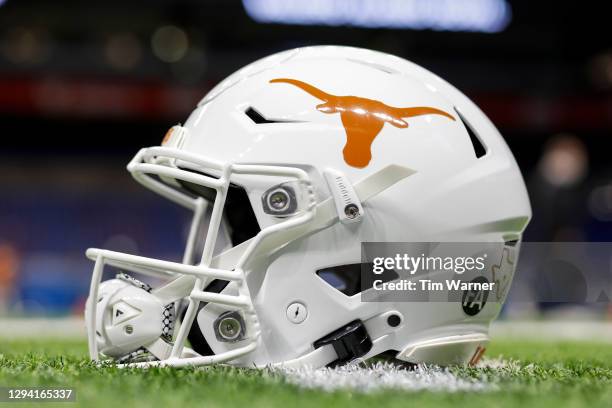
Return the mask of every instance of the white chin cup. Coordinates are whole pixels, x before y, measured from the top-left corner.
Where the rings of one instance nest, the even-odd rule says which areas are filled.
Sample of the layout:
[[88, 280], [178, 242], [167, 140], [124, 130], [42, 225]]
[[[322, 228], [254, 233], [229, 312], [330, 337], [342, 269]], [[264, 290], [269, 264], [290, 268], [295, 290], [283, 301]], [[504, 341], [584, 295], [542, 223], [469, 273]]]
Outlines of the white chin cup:
[[[101, 283], [98, 299], [96, 322], [96, 339], [99, 351], [106, 356], [118, 359], [143, 348], [150, 349], [152, 345], [160, 339], [164, 328], [162, 318], [165, 308], [161, 300], [147, 291], [145, 287], [140, 287], [123, 279], [112, 279]], [[160, 321], [159, 325], [150, 324], [155, 321]]]

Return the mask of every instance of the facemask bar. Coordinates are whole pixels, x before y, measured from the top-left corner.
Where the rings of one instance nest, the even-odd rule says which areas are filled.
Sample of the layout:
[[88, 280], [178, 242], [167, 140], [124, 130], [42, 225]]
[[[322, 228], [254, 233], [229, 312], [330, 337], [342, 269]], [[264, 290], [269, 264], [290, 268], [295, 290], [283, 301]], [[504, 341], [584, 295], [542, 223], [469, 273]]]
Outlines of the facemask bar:
[[[99, 359], [96, 337], [97, 300], [104, 266], [108, 265], [147, 275], [166, 278], [181, 275], [196, 277], [191, 293], [185, 295], [189, 301], [187, 310], [167, 360], [129, 364], [133, 366], [169, 365], [173, 366], [200, 365], [231, 361], [256, 349], [259, 336], [258, 323], [242, 267], [262, 240], [275, 232], [307, 223], [313, 218], [315, 210], [314, 197], [308, 174], [299, 168], [256, 165], [242, 165], [218, 162], [174, 148], [162, 147], [153, 147], [140, 150], [129, 164], [128, 169], [137, 181], [174, 202], [194, 211], [189, 235], [182, 263], [167, 261], [98, 249], [89, 249], [86, 256], [95, 261], [87, 311], [87, 326], [90, 356], [94, 361]], [[212, 268], [213, 254], [229, 184], [231, 174], [242, 174], [290, 177], [306, 185], [309, 199], [304, 213], [281, 223], [265, 228], [254, 238], [243, 252], [233, 270]], [[209, 302], [223, 305], [243, 312], [248, 336], [248, 344], [217, 355], [184, 357], [184, 343], [195, 318], [200, 302]], [[201, 198], [194, 198], [150, 176], [155, 175], [163, 179], [177, 179], [215, 189], [216, 195], [199, 265], [186, 264], [192, 257], [196, 243], [198, 226], [208, 202]], [[217, 294], [202, 290], [213, 278], [238, 282], [238, 295]], [[219, 174], [218, 178], [179, 169], [174, 165], [178, 159], [188, 167], [204, 171], [208, 174]]]

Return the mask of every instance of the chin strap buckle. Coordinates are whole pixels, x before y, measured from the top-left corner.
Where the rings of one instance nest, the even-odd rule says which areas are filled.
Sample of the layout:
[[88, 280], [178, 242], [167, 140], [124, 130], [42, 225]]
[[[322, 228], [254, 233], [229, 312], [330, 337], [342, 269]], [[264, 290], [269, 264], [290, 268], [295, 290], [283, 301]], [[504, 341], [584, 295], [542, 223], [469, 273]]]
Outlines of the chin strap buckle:
[[327, 169], [323, 172], [329, 188], [332, 194], [340, 222], [344, 224], [359, 222], [363, 218], [364, 210], [360, 200], [352, 185], [346, 176], [342, 173], [333, 169]]
[[372, 346], [372, 342], [362, 320], [355, 320], [314, 342], [315, 349], [319, 348], [326, 345], [331, 344], [339, 357], [328, 365], [333, 365], [342, 364], [363, 356], [371, 350]]

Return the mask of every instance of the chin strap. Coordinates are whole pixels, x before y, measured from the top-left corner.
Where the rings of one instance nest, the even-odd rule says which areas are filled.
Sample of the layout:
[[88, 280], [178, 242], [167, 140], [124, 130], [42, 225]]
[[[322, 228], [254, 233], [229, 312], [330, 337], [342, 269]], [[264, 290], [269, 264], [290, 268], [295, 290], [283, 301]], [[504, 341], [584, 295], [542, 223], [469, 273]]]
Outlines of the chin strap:
[[162, 333], [161, 338], [168, 343], [171, 343], [173, 338], [175, 318], [175, 303], [170, 303], [166, 305], [162, 314]]
[[[170, 355], [172, 348], [172, 340], [174, 329], [175, 318], [174, 303], [170, 302], [164, 308], [161, 318], [162, 332], [161, 336], [152, 343], [143, 346], [117, 359], [118, 364], [152, 361], [167, 359]], [[152, 293], [151, 286], [125, 273], [122, 272], [116, 275], [116, 279], [124, 281], [147, 292]]]

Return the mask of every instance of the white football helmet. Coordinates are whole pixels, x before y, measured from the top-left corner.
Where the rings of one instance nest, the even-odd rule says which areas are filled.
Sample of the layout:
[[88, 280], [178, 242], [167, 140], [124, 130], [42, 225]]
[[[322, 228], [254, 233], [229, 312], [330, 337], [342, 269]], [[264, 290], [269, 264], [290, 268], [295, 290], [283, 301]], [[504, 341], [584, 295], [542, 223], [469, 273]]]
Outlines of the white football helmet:
[[[86, 314], [91, 359], [110, 358], [117, 362], [140, 366], [157, 365], [183, 366], [226, 362], [237, 366], [306, 365], [317, 367], [383, 355], [411, 363], [451, 364], [477, 362], [487, 344], [489, 325], [501, 309], [507, 290], [471, 314], [458, 302], [364, 302], [360, 297], [361, 242], [499, 242], [503, 245], [506, 267], [497, 266], [495, 278], [507, 287], [512, 278], [523, 231], [532, 213], [521, 174], [506, 143], [489, 119], [462, 93], [434, 74], [404, 59], [371, 50], [334, 46], [316, 46], [277, 53], [246, 66], [220, 83], [205, 96], [185, 123], [170, 129], [160, 146], [141, 149], [127, 167], [138, 182], [194, 213], [182, 263], [90, 248], [86, 255], [95, 262]], [[101, 283], [104, 266], [165, 279], [155, 289], [124, 273]]]

